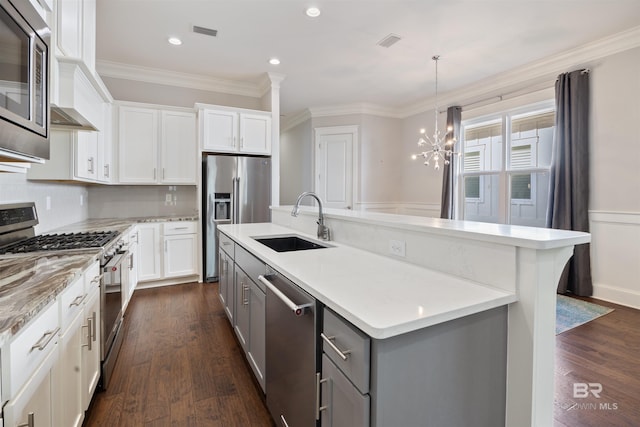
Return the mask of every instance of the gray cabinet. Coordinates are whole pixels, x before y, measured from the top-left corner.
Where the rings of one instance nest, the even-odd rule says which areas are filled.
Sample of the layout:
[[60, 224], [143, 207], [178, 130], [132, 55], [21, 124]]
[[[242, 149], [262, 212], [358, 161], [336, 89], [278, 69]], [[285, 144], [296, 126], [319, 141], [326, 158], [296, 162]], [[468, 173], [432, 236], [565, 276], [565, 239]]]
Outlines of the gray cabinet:
[[250, 289], [251, 281], [244, 271], [236, 263], [235, 270], [235, 316], [234, 329], [239, 341], [245, 352], [248, 352], [250, 328]]
[[321, 402], [322, 411], [321, 422], [322, 427], [369, 427], [369, 416], [370, 398], [368, 394], [362, 394], [336, 366], [327, 356], [327, 354], [322, 354], [322, 366], [323, 378], [321, 390], [322, 397]]
[[265, 302], [266, 296], [264, 286], [258, 281], [258, 276], [266, 273], [266, 265], [235, 243], [221, 232], [219, 238], [220, 244], [218, 256], [219, 260], [219, 296], [227, 315], [249, 363], [261, 387], [265, 391]]
[[219, 296], [227, 316], [232, 325], [234, 324], [235, 303], [234, 305], [235, 298], [234, 291], [234, 264], [233, 259], [230, 255], [223, 251], [219, 251], [219, 264], [220, 268], [219, 277]]

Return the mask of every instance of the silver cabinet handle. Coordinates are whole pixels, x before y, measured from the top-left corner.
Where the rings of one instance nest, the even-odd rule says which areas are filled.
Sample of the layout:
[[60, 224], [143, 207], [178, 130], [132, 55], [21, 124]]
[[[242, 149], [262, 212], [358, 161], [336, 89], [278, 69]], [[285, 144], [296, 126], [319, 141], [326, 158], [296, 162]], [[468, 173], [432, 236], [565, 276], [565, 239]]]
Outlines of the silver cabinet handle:
[[241, 137], [240, 140], [240, 148], [243, 148], [244, 146], [244, 137]]
[[134, 266], [134, 259], [133, 255], [135, 254], [131, 253], [130, 256], [129, 270], [133, 270]]
[[81, 327], [85, 328], [86, 326], [87, 330], [87, 344], [82, 344], [82, 347], [87, 347], [90, 352], [92, 349], [92, 332], [93, 328], [92, 324], [94, 319], [92, 317], [88, 317], [90, 318], [87, 318], [87, 325], [84, 325]]
[[316, 420], [320, 420], [320, 412], [325, 410], [329, 408], [327, 405], [323, 406], [319, 406], [321, 405], [320, 400], [320, 390], [321, 384], [326, 382], [329, 380], [327, 379], [321, 379], [321, 375], [318, 371], [318, 373], [316, 373]]
[[54, 330], [45, 332], [38, 342], [32, 346], [29, 352], [29, 353], [36, 349], [40, 351], [42, 351], [52, 340], [59, 332], [60, 331], [60, 327], [58, 327]]
[[103, 275], [99, 275], [97, 276], [93, 276], [95, 277], [91, 280], [90, 284], [91, 282], [91, 284], [98, 283], [101, 281]]
[[95, 310], [92, 314], [92, 340], [94, 343], [97, 339], [97, 313]]
[[281, 414], [280, 416], [282, 423], [283, 427], [289, 427], [288, 423], [287, 423], [285, 418], [284, 415]]
[[345, 362], [351, 352], [351, 350], [341, 350], [335, 345], [333, 341], [336, 337], [328, 337], [323, 333], [321, 333], [321, 337]]
[[298, 305], [293, 302], [268, 280], [262, 275], [257, 278], [268, 288], [280, 299], [291, 309], [296, 316], [300, 316], [306, 313], [313, 305], [313, 303]]
[[186, 230], [190, 227], [184, 226], [182, 227], [175, 227], [174, 230]]
[[104, 167], [104, 175], [105, 177], [109, 177], [109, 164], [105, 164]]
[[27, 423], [18, 425], [17, 427], [33, 427], [35, 426], [34, 419], [34, 414], [33, 412], [29, 412], [27, 418]]
[[91, 157], [88, 160], [88, 172], [93, 173], [94, 173], [94, 159], [95, 158]]
[[231, 243], [227, 241], [223, 241], [222, 244], [223, 246], [227, 246], [231, 244]]
[[249, 289], [249, 287], [245, 285], [244, 281], [241, 281], [242, 293], [242, 305], [248, 305], [249, 303], [249, 298], [247, 298], [246, 293]]
[[69, 305], [69, 307], [78, 306], [80, 306], [87, 296], [86, 292], [84, 295], [80, 295], [75, 298]]

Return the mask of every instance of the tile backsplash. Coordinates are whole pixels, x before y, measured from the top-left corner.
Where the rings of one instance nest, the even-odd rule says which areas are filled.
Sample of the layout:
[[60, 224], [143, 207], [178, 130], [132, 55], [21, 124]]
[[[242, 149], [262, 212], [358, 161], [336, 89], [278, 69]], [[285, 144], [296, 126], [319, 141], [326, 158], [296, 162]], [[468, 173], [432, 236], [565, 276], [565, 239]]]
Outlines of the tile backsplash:
[[40, 224], [36, 228], [36, 233], [40, 234], [65, 225], [85, 220], [89, 215], [88, 202], [88, 190], [86, 186], [73, 184], [34, 182], [28, 181], [25, 174], [17, 173], [0, 173], [0, 204], [6, 204], [18, 202], [35, 202]]
[[197, 186], [120, 186], [93, 186], [89, 188], [89, 218], [119, 218], [165, 216], [189, 216], [197, 214]]

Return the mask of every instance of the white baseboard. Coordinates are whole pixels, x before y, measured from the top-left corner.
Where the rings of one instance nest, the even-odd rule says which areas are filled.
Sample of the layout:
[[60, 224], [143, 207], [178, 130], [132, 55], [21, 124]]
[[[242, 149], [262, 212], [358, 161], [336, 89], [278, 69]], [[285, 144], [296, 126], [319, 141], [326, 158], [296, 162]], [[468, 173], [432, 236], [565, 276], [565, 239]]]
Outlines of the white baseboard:
[[628, 289], [624, 289], [606, 285], [594, 283], [593, 288], [593, 298], [594, 298], [629, 307], [636, 309], [640, 309], [640, 292]]

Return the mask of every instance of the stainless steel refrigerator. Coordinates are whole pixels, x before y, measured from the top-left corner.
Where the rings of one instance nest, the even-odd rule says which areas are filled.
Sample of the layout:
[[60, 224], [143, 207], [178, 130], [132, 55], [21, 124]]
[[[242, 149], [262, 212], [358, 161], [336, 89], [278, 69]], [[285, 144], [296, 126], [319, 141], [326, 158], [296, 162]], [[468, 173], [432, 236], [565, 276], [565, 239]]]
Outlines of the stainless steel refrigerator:
[[202, 166], [203, 170], [203, 206], [202, 210], [205, 214], [204, 233], [203, 264], [205, 268], [205, 281], [218, 281], [218, 247], [217, 226], [221, 224], [270, 222], [271, 178], [271, 157], [211, 154], [203, 156]]

